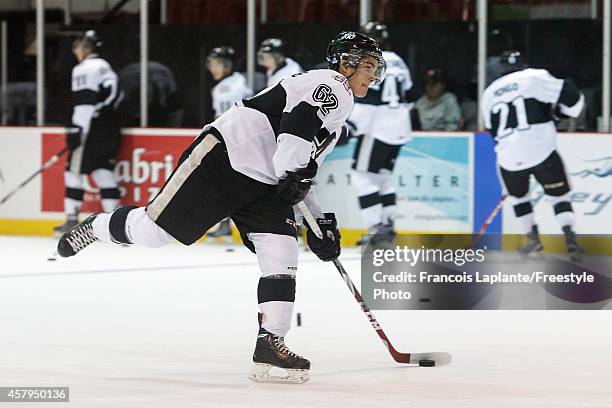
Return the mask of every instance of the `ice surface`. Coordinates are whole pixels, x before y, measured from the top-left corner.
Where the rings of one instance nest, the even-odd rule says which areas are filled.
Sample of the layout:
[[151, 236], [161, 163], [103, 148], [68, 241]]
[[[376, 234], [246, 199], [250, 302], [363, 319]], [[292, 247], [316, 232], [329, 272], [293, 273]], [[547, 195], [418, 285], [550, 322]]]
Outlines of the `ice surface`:
[[[609, 311], [379, 311], [375, 314], [398, 350], [405, 352], [448, 351], [454, 354], [451, 366], [436, 368], [403, 367], [393, 362], [332, 265], [322, 263], [309, 253], [301, 254], [295, 311], [302, 314], [302, 327], [295, 327], [287, 337], [287, 345], [312, 361], [311, 380], [303, 385], [258, 385], [247, 380], [257, 328], [256, 286], [259, 275], [255, 257], [242, 247], [228, 253], [225, 246], [200, 244], [189, 247], [174, 245], [159, 249], [114, 246], [97, 243], [74, 258], [46, 261], [56, 245], [53, 239], [0, 237], [0, 386], [70, 386], [70, 403], [35, 404], [52, 407], [317, 407], [514, 407], [612, 407], [612, 315]], [[341, 260], [355, 281], [359, 281], [358, 251], [346, 249]]]

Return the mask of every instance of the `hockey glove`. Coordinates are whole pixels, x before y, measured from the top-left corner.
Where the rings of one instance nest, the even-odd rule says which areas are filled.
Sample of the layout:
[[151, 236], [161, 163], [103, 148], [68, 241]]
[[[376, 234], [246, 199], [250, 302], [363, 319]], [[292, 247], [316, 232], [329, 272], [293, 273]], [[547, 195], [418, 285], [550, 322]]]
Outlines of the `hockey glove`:
[[66, 145], [70, 151], [73, 151], [81, 145], [82, 128], [76, 125], [72, 125], [66, 128]]
[[347, 120], [342, 126], [341, 130], [340, 135], [336, 144], [338, 146], [345, 145], [349, 143], [349, 139], [356, 136], [357, 130], [356, 126], [350, 121]]
[[337, 227], [337, 222], [333, 213], [325, 213], [325, 218], [316, 220], [317, 223], [323, 234], [323, 239], [319, 239], [309, 226], [307, 233], [307, 244], [311, 251], [320, 259], [325, 262], [334, 260], [339, 257], [341, 251], [340, 242], [341, 235]]
[[287, 171], [287, 177], [279, 182], [277, 189], [279, 195], [281, 199], [292, 206], [304, 200], [312, 184], [312, 181], [316, 174], [317, 170], [317, 164], [312, 159], [307, 168], [301, 169], [294, 172]]

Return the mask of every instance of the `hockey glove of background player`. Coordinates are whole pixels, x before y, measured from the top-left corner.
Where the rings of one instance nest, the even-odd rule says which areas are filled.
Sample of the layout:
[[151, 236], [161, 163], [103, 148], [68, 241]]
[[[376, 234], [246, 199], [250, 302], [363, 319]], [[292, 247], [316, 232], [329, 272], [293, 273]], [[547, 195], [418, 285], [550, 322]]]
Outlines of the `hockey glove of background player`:
[[309, 226], [307, 233], [307, 242], [308, 246], [313, 253], [323, 261], [331, 261], [339, 257], [341, 251], [340, 242], [341, 235], [337, 227], [337, 222], [333, 213], [324, 213], [325, 218], [316, 220], [323, 234], [324, 239], [319, 239]]
[[311, 160], [307, 168], [296, 170], [295, 172], [287, 171], [287, 177], [279, 182], [277, 189], [278, 193], [282, 200], [289, 204], [294, 205], [304, 200], [312, 184], [312, 181], [316, 174], [318, 165], [314, 160]]
[[340, 135], [336, 144], [338, 146], [345, 145], [349, 143], [349, 138], [356, 137], [357, 131], [357, 127], [350, 121], [348, 120], [342, 125]]
[[71, 125], [66, 128], [66, 145], [70, 151], [73, 151], [81, 145], [81, 141], [82, 129], [80, 126], [75, 125]]

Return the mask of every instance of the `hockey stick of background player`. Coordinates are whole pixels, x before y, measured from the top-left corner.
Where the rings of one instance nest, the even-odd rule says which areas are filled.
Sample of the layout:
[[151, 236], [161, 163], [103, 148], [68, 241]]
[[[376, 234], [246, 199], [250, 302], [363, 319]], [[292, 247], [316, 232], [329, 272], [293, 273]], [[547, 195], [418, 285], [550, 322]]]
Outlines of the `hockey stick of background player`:
[[[419, 353], [402, 353], [397, 351], [393, 346], [373, 314], [365, 303], [360, 293], [354, 284], [339, 260], [336, 257], [332, 262], [347, 285], [361, 309], [395, 361], [399, 363], [412, 364], [418, 364], [423, 366], [444, 365], [450, 363], [452, 358], [449, 353], [441, 352]], [[297, 204], [298, 207], [314, 234], [322, 240], [323, 234], [311, 213], [303, 201]]]
[[473, 248], [484, 234], [493, 220], [497, 215], [501, 209], [505, 200], [507, 197], [507, 195], [503, 195], [483, 223], [475, 236], [474, 236], [470, 245], [470, 248]]
[[4, 197], [0, 201], [0, 205], [4, 204], [6, 201], [32, 180], [39, 174], [56, 163], [63, 154], [67, 152], [68, 148], [64, 146], [64, 148], [54, 155], [46, 162], [44, 163], [42, 167], [15, 188]]

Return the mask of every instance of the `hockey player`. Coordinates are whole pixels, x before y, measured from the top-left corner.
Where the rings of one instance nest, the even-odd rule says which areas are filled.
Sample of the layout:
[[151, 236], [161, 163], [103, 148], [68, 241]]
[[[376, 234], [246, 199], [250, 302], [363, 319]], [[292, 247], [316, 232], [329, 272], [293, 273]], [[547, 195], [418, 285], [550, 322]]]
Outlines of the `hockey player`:
[[357, 189], [359, 204], [369, 235], [360, 240], [358, 244], [392, 239], [394, 235], [394, 216], [396, 208], [396, 198], [395, 187], [392, 175], [396, 159], [402, 146], [409, 138], [411, 130], [410, 111], [412, 104], [407, 102], [407, 93], [412, 86], [410, 71], [404, 61], [395, 53], [390, 51], [388, 31], [386, 25], [374, 21], [366, 24], [361, 28], [361, 32], [374, 39], [384, 48], [383, 57], [387, 64], [386, 76], [381, 84], [373, 85], [365, 98], [357, 99], [349, 121], [355, 126], [358, 140], [353, 159], [353, 167], [352, 179]]
[[224, 113], [243, 99], [252, 95], [252, 92], [248, 86], [245, 77], [239, 73], [234, 71], [235, 59], [235, 52], [233, 48], [228, 46], [222, 46], [212, 49], [207, 58], [207, 68], [210, 72], [215, 83], [211, 91], [214, 114], [215, 119], [219, 117]]
[[515, 215], [520, 221], [527, 236], [527, 242], [519, 248], [521, 254], [526, 255], [543, 250], [534, 218], [529, 189], [530, 176], [533, 175], [544, 191], [553, 208], [557, 220], [564, 234], [568, 253], [576, 260], [584, 251], [577, 242], [574, 230], [575, 218], [569, 194], [570, 190], [570, 182], [561, 158], [556, 149], [556, 132], [554, 115], [577, 118], [584, 106], [584, 97], [571, 81], [555, 78], [547, 70], [528, 68], [519, 51], [506, 51], [501, 56], [502, 76], [490, 84], [483, 94], [481, 106], [486, 128], [490, 130], [495, 140], [497, 159], [502, 182], [513, 205]]
[[[215, 119], [219, 117], [224, 113], [243, 99], [253, 95], [250, 89], [247, 85], [246, 80], [243, 75], [234, 71], [235, 57], [235, 52], [233, 48], [228, 46], [221, 46], [213, 49], [209, 54], [207, 58], [207, 67], [216, 83], [211, 91], [214, 114]], [[217, 228], [208, 234], [209, 237], [213, 237], [231, 236], [230, 220], [227, 218], [220, 222]]]
[[72, 93], [73, 105], [72, 124], [68, 128], [66, 136], [66, 145], [70, 149], [64, 176], [66, 190], [64, 204], [67, 222], [53, 229], [55, 233], [62, 234], [78, 224], [78, 216], [84, 195], [83, 184], [83, 175], [91, 175], [100, 191], [102, 208], [106, 212], [112, 212], [119, 204], [120, 194], [114, 174], [115, 158], [121, 139], [118, 114], [115, 110], [123, 95], [118, 85], [117, 76], [108, 63], [95, 52], [103, 44], [94, 31], [90, 30], [81, 35], [74, 43], [73, 52], [79, 62], [72, 70]]
[[295, 74], [303, 72], [302, 68], [297, 62], [290, 58], [285, 56], [285, 42], [279, 38], [268, 38], [261, 43], [258, 52], [258, 63], [267, 69], [267, 87], [275, 85], [281, 80]]
[[[319, 207], [311, 185], [319, 165], [335, 145], [342, 127], [353, 107], [353, 96], [364, 97], [371, 83], [381, 81], [385, 66], [380, 48], [375, 41], [360, 33], [342, 32], [331, 41], [327, 50], [328, 69], [315, 70], [288, 78], [232, 108], [202, 130], [189, 148], [183, 154], [176, 169], [159, 193], [147, 207], [122, 207], [111, 213], [95, 214], [62, 236], [58, 244], [58, 253], [64, 257], [73, 256], [96, 240], [158, 247], [177, 240], [186, 245], [192, 244], [221, 219], [231, 217], [241, 234], [244, 244], [257, 255], [262, 274], [257, 291], [262, 318], [253, 358], [255, 365], [250, 377], [255, 381], [276, 381], [305, 382], [311, 362], [289, 350], [283, 340], [290, 327], [295, 296], [295, 279], [298, 263], [298, 248], [293, 206], [304, 199], [325, 236], [319, 240], [310, 229], [307, 233], [309, 249], [323, 261], [330, 261], [340, 255], [340, 236], [333, 213], [323, 213]], [[269, 376], [271, 366], [287, 369], [287, 377], [277, 378]]]

